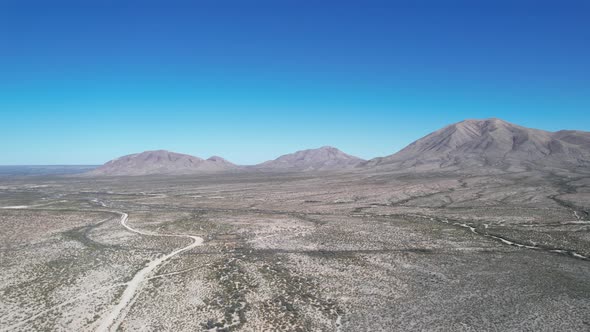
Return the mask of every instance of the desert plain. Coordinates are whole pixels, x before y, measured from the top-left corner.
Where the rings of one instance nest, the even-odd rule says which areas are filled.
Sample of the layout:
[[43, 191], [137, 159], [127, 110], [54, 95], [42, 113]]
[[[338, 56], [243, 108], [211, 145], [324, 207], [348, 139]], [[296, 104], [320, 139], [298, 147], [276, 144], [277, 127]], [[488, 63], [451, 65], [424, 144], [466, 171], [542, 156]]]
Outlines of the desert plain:
[[423, 172], [366, 172], [355, 170], [336, 172], [252, 172], [178, 176], [150, 176], [94, 178], [70, 176], [3, 177], [0, 184], [0, 331], [384, 331], [407, 330], [440, 331], [579, 331], [590, 330], [590, 172], [555, 170], [501, 173]]

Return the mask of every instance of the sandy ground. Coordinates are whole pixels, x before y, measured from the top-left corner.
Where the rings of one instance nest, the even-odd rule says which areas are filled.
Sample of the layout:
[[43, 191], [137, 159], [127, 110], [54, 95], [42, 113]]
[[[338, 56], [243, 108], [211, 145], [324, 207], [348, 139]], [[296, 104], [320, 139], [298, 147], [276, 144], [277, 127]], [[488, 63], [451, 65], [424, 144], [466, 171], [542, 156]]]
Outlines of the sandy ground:
[[516, 174], [495, 175], [319, 173], [243, 174], [192, 177], [154, 177], [105, 179], [45, 178], [0, 179], [0, 311], [0, 331], [65, 330], [90, 331], [198, 331], [369, 331], [416, 330], [457, 331], [590, 330], [590, 258], [589, 176], [585, 174], [524, 172]]

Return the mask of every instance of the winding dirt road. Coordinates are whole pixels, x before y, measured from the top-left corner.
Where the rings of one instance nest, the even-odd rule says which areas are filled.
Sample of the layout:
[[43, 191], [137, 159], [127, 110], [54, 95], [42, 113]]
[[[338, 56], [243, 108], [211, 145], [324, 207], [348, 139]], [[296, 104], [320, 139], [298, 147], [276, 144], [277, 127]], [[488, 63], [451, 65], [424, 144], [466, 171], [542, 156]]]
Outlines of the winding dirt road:
[[203, 238], [196, 236], [184, 234], [162, 234], [138, 230], [132, 227], [127, 224], [128, 218], [128, 214], [116, 211], [111, 211], [121, 214], [120, 224], [131, 232], [146, 236], [157, 236], [191, 238], [193, 242], [187, 246], [178, 249], [166, 255], [160, 257], [150, 262], [134, 276], [128, 284], [119, 301], [119, 303], [100, 319], [98, 328], [95, 331], [116, 331], [123, 320], [130, 306], [133, 302], [138, 289], [148, 280], [149, 274], [155, 270], [158, 266], [172, 257], [201, 245], [203, 242]]

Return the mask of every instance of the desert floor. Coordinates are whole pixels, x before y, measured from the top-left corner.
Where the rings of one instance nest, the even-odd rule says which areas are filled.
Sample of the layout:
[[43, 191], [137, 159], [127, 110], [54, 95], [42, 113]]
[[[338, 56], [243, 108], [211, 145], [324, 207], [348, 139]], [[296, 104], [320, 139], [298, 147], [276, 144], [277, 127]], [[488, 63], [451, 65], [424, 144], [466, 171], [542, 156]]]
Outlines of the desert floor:
[[590, 327], [590, 174], [567, 172], [526, 172], [503, 175], [352, 173], [254, 173], [196, 176], [115, 178], [36, 177], [0, 178], [0, 331], [139, 331], [390, 331], [403, 330], [452, 331], [589, 331]]

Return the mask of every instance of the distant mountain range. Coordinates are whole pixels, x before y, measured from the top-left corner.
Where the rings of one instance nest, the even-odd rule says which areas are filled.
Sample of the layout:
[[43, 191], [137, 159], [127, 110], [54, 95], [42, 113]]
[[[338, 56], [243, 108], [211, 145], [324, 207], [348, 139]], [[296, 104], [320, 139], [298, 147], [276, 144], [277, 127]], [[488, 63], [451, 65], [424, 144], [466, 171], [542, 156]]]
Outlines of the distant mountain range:
[[166, 175], [205, 173], [232, 171], [299, 171], [351, 169], [365, 160], [344, 153], [336, 148], [326, 146], [316, 149], [305, 150], [281, 156], [276, 159], [252, 166], [238, 166], [221, 157], [215, 156], [205, 159], [189, 155], [176, 153], [164, 150], [150, 151], [128, 155], [112, 160], [86, 174], [92, 176], [133, 176], [157, 174]]
[[590, 132], [565, 130], [553, 132], [527, 128], [493, 118], [484, 120], [466, 120], [446, 127], [432, 133], [412, 143], [397, 153], [384, 157], [375, 158], [367, 161], [347, 154], [333, 147], [326, 146], [316, 149], [303, 150], [281, 156], [276, 159], [251, 166], [239, 166], [217, 156], [206, 159], [162, 150], [145, 152], [124, 156], [109, 162], [85, 174], [92, 176], [129, 176], [159, 174], [171, 175], [234, 171], [294, 171], [343, 170], [408, 170], [415, 171], [452, 170], [481, 168], [512, 172], [543, 167], [571, 168], [590, 167]]
[[222, 158], [215, 156], [205, 159], [189, 155], [171, 152], [164, 150], [158, 150], [154, 151], [146, 151], [141, 153], [128, 155], [112, 160], [86, 174], [93, 176], [133, 176], [157, 174], [165, 174], [169, 175], [184, 174], [192, 174], [202, 172], [215, 172], [226, 171], [239, 168], [238, 166], [229, 162]]

